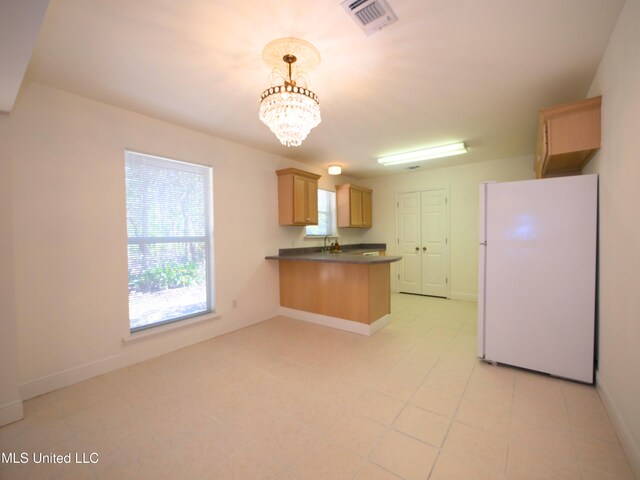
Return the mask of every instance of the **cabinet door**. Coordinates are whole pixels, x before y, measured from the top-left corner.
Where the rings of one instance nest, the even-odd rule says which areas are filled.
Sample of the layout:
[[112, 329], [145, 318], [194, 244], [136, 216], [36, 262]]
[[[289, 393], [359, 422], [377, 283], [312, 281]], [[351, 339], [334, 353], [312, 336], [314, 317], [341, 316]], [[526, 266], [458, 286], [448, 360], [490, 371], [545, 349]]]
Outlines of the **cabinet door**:
[[350, 222], [351, 226], [359, 227], [363, 225], [363, 210], [362, 191], [351, 188], [350, 191]]
[[307, 195], [308, 187], [306, 178], [294, 175], [293, 180], [293, 223], [306, 223], [308, 218]]
[[372, 227], [372, 193], [362, 191], [362, 225], [365, 227]]
[[577, 111], [570, 114], [554, 116], [548, 119], [548, 141], [549, 155], [559, 155], [578, 151], [596, 149], [600, 147], [600, 109], [591, 108], [593, 109]]
[[294, 182], [293, 193], [294, 199], [293, 203], [294, 217], [293, 221], [297, 224], [301, 224], [310, 225], [318, 223], [317, 188], [317, 184], [314, 180], [298, 176], [294, 176]]
[[318, 225], [318, 203], [317, 182], [312, 180], [308, 179], [305, 186], [306, 192], [306, 205], [307, 209], [306, 214], [305, 221], [307, 224]]

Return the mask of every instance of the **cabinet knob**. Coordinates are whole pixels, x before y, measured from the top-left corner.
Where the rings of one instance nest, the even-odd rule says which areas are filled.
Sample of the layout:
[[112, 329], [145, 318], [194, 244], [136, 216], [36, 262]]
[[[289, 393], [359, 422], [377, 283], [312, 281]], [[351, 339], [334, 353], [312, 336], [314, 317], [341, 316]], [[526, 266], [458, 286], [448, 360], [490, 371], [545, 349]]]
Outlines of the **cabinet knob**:
[[428, 249], [425, 247], [423, 247], [423, 251], [426, 251]]
[[415, 251], [419, 251], [419, 247], [416, 246], [415, 249]]

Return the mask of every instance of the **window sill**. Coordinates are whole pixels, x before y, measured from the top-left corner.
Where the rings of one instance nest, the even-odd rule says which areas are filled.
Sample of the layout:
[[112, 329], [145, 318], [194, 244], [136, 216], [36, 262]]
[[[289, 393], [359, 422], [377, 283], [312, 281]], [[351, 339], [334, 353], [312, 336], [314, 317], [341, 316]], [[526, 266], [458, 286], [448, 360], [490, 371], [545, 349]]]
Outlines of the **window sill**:
[[329, 237], [333, 239], [340, 238], [341, 238], [340, 235], [336, 234], [333, 234], [329, 235], [305, 235], [304, 238], [306, 240], [322, 240], [326, 237]]
[[221, 314], [215, 312], [211, 312], [194, 317], [169, 323], [155, 327], [151, 327], [147, 329], [138, 331], [133, 333], [129, 332], [122, 338], [122, 343], [125, 344], [151, 337], [187, 326], [219, 318], [221, 318]]

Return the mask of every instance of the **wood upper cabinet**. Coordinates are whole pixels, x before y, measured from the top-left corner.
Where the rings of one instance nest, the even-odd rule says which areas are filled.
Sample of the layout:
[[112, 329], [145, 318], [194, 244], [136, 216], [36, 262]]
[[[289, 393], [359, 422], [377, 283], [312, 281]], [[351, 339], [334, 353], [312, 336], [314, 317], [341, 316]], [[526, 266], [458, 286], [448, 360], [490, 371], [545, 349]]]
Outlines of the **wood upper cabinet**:
[[537, 178], [580, 174], [583, 167], [600, 146], [601, 138], [601, 96], [560, 105], [544, 109], [539, 112], [538, 127], [537, 152], [534, 167]]
[[336, 185], [337, 199], [337, 223], [338, 227], [352, 227], [367, 228], [372, 226], [372, 190], [367, 188], [351, 184], [344, 184], [342, 185]]
[[292, 225], [297, 226], [318, 225], [317, 184], [320, 176], [312, 173], [292, 168], [277, 171], [278, 179], [279, 225]]

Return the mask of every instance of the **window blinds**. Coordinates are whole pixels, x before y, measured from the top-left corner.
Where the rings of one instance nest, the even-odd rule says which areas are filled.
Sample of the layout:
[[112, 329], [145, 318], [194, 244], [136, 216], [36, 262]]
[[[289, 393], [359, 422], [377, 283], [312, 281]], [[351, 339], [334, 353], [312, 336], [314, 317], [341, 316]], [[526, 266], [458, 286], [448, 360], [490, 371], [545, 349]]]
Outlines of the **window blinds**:
[[211, 171], [208, 167], [127, 151], [125, 157], [129, 279], [129, 306], [130, 328], [134, 331], [212, 311], [212, 277], [211, 273], [213, 237]]

